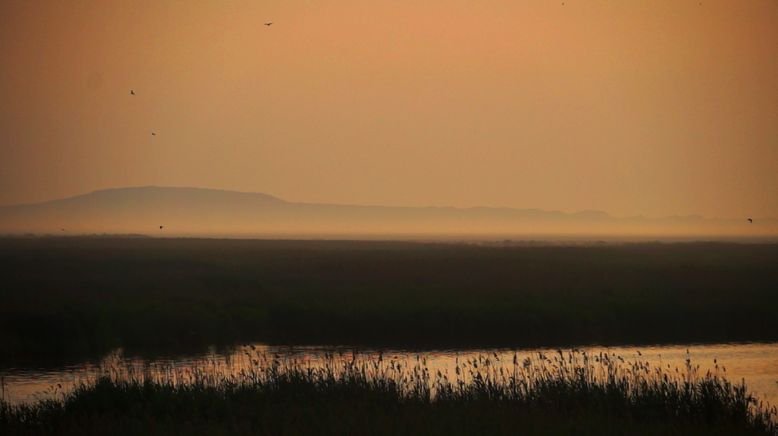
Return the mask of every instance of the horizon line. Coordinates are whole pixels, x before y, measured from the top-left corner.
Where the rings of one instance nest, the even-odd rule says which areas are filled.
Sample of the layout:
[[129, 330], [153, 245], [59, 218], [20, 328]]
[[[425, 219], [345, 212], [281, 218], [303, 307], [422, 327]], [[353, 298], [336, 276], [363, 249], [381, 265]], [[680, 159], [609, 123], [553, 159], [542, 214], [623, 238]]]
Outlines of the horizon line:
[[[285, 203], [307, 205], [344, 206], [412, 209], [442, 209], [465, 210], [476, 210], [480, 209], [497, 210], [533, 211], [571, 215], [590, 213], [603, 214], [612, 219], [644, 219], [651, 220], [674, 219], [696, 219], [720, 221], [735, 221], [740, 219], [732, 217], [711, 217], [695, 213], [683, 215], [678, 214], [649, 216], [643, 214], [623, 215], [616, 215], [600, 209], [588, 209], [569, 211], [558, 209], [545, 209], [534, 207], [493, 206], [418, 206], [374, 204], [341, 203], [294, 201], [276, 195], [258, 191], [247, 191], [231, 189], [196, 186], [168, 185], [132, 185], [124, 186], [100, 188], [77, 194], [73, 194], [45, 200], [6, 204], [0, 204], [0, 208], [33, 206], [62, 201], [109, 191], [151, 189], [178, 190], [191, 190], [210, 191], [250, 195], [262, 195]], [[757, 216], [755, 220], [778, 220], [778, 217], [765, 216], [761, 217]], [[752, 216], [746, 216], [741, 219], [755, 218]]]

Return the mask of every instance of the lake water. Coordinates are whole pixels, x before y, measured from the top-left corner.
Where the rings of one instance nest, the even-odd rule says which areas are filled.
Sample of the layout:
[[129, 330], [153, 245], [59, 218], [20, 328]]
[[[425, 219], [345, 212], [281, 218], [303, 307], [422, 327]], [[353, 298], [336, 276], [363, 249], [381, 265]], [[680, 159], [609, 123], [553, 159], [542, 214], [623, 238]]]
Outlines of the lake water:
[[[209, 353], [168, 358], [148, 359], [123, 355], [120, 349], [107, 356], [100, 362], [86, 362], [55, 368], [0, 368], [1, 394], [6, 401], [16, 404], [60, 396], [78, 382], [94, 379], [107, 366], [135, 368], [159, 374], [171, 371], [206, 367], [218, 372], [237, 373], [252, 365], [252, 355], [265, 354], [316, 366], [328, 359], [351, 359], [354, 352], [351, 348], [300, 346], [293, 347], [252, 344], [236, 348], [227, 354]], [[700, 365], [699, 373], [703, 375], [708, 371], [715, 372], [738, 384], [743, 379], [750, 391], [759, 399], [774, 405], [778, 404], [778, 343], [743, 344], [706, 344], [628, 347], [578, 347], [591, 355], [602, 353], [620, 355], [626, 362], [637, 361], [647, 362], [654, 367], [685, 368], [687, 356], [693, 365]], [[356, 349], [356, 353], [367, 358], [380, 354], [386, 359], [392, 359], [409, 364], [423, 360], [430, 369], [447, 374], [453, 373], [456, 363], [486, 355], [497, 356], [496, 362], [511, 363], [515, 352], [521, 360], [539, 353], [550, 354], [558, 353], [555, 349], [496, 349], [416, 351]]]

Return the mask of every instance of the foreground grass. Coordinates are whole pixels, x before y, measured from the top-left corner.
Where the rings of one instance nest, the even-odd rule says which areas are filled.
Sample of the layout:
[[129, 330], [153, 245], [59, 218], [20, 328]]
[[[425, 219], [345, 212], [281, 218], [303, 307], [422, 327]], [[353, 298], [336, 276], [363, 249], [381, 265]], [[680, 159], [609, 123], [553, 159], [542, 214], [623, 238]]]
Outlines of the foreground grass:
[[560, 352], [552, 356], [538, 355], [522, 359], [515, 355], [512, 362], [501, 362], [496, 354], [458, 363], [452, 374], [428, 367], [423, 358], [411, 363], [366, 356], [329, 360], [315, 364], [264, 355], [251, 356], [251, 364], [236, 372], [226, 372], [205, 366], [191, 370], [151, 371], [147, 368], [107, 367], [99, 377], [56, 399], [25, 406], [0, 405], [0, 434], [338, 434], [721, 434], [776, 435], [776, 410], [757, 403], [743, 385], [734, 385], [718, 374], [700, 375], [690, 361], [678, 371], [653, 367], [644, 362], [626, 362], [613, 355]]

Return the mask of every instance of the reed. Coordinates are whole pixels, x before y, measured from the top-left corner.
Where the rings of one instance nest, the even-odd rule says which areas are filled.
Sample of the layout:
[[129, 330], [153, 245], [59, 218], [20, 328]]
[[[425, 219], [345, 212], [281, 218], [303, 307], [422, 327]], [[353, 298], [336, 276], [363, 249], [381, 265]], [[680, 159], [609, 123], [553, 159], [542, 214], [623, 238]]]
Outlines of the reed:
[[612, 354], [590, 354], [576, 350], [551, 354], [515, 355], [508, 359], [495, 353], [459, 361], [452, 370], [430, 367], [423, 355], [409, 360], [362, 354], [342, 355], [327, 354], [321, 359], [289, 358], [248, 349], [239, 368], [225, 368], [214, 360], [191, 368], [135, 366], [107, 361], [98, 375], [53, 398], [30, 405], [0, 405], [0, 434], [18, 434], [135, 432], [162, 433], [186, 430], [198, 433], [319, 434], [576, 434], [778, 434], [775, 407], [758, 402], [748, 391], [744, 383], [730, 383], [722, 368], [702, 374], [689, 358], [682, 368], [662, 368], [640, 360], [627, 360]]

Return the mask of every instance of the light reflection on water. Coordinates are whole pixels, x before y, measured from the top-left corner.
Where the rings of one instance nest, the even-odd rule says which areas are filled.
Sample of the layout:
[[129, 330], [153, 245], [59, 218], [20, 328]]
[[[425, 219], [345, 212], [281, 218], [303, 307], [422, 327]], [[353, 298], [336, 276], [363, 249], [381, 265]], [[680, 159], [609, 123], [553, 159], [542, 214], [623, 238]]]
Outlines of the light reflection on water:
[[[210, 371], [236, 373], [252, 365], [251, 360], [258, 353], [264, 353], [314, 366], [321, 365], [327, 353], [334, 354], [335, 359], [352, 359], [352, 349], [333, 347], [270, 346], [255, 344], [237, 348], [229, 354], [210, 353], [172, 358], [150, 359], [123, 356], [120, 351], [111, 354], [96, 364], [87, 362], [55, 369], [15, 368], [0, 370], [0, 376], [3, 381], [2, 394], [5, 400], [17, 404], [60, 396], [78, 382], [91, 380], [99, 374], [101, 365], [135, 368], [138, 372], [145, 371], [160, 375], [172, 369], [181, 370], [207, 367]], [[578, 349], [593, 355], [601, 353], [615, 354], [624, 358], [627, 362], [644, 361], [655, 367], [660, 365], [664, 368], [684, 368], [688, 350], [692, 364], [700, 366], [699, 372], [702, 376], [708, 371], [717, 371], [736, 384], [744, 379], [749, 389], [756, 397], [773, 405], [778, 404], [778, 343], [764, 344], [733, 344], [624, 347], [582, 347]], [[497, 349], [413, 351], [360, 349], [358, 355], [366, 357], [377, 356], [380, 352], [385, 359], [393, 359], [413, 364], [417, 359], [425, 359], [430, 370], [453, 374], [457, 359], [465, 362], [480, 355], [497, 355], [505, 366], [511, 365], [514, 353], [518, 353], [520, 359], [539, 353], [550, 354], [556, 353], [557, 349]]]

